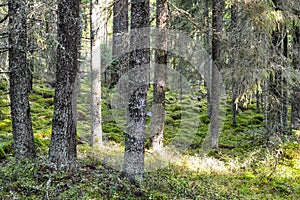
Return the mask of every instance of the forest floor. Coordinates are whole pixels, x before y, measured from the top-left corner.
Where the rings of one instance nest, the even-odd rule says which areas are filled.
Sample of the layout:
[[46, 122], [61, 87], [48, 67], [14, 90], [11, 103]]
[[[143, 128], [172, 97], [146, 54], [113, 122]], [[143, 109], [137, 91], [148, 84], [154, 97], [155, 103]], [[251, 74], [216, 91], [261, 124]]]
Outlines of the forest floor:
[[[206, 114], [207, 110], [205, 100], [196, 101], [190, 96], [182, 98], [168, 90], [166, 97], [166, 114], [165, 143], [166, 147], [173, 142], [177, 132], [193, 136], [189, 146], [179, 155], [175, 155], [173, 151], [167, 150], [160, 156], [150, 151], [148, 139], [146, 143], [146, 156], [145, 167], [146, 171], [143, 181], [138, 185], [132, 184], [125, 178], [121, 176], [122, 156], [124, 149], [124, 120], [121, 114], [122, 110], [110, 110], [111, 105], [108, 97], [109, 93], [103, 89], [104, 100], [102, 106], [105, 147], [100, 149], [89, 147], [89, 99], [88, 88], [82, 88], [78, 106], [78, 141], [82, 144], [78, 145], [78, 169], [67, 172], [57, 171], [47, 161], [48, 148], [50, 140], [54, 90], [42, 84], [36, 84], [33, 92], [30, 96], [34, 134], [39, 156], [34, 162], [27, 160], [17, 162], [13, 159], [11, 125], [9, 107], [1, 107], [0, 114], [0, 199], [300, 199], [300, 156], [299, 131], [287, 136], [283, 140], [275, 136], [266, 145], [263, 129], [263, 115], [255, 111], [255, 101], [246, 108], [240, 108], [236, 125], [231, 123], [230, 105], [224, 105], [223, 109], [224, 113], [222, 131], [220, 137], [220, 149], [216, 151], [206, 151], [205, 144], [208, 132], [209, 120]], [[8, 105], [8, 99], [5, 82], [0, 85], [0, 106]], [[151, 90], [148, 97], [151, 102]], [[194, 131], [188, 128], [193, 127]]]

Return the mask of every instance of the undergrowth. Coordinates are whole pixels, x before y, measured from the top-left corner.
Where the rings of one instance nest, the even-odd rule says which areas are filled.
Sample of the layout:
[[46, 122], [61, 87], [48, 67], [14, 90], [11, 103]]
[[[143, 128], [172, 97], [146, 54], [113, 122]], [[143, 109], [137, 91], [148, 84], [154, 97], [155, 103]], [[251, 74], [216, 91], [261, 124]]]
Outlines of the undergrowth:
[[[227, 110], [220, 136], [220, 150], [206, 152], [203, 146], [207, 137], [210, 120], [207, 116], [207, 106], [204, 98], [200, 99], [189, 95], [180, 95], [168, 90], [166, 94], [165, 145], [172, 144], [177, 133], [183, 133], [187, 139], [191, 141], [189, 148], [179, 157], [169, 152], [160, 156], [155, 156], [149, 147], [149, 139], [146, 140], [146, 154], [145, 163], [146, 171], [143, 183], [137, 187], [121, 176], [122, 163], [124, 148], [124, 118], [117, 118], [123, 111], [112, 112], [109, 91], [103, 88], [102, 114], [103, 118], [103, 135], [106, 146], [104, 149], [93, 149], [87, 145], [90, 135], [90, 92], [87, 84], [83, 84], [78, 102], [78, 140], [83, 141], [84, 145], [78, 145], [78, 170], [70, 172], [57, 172], [49, 164], [46, 157], [49, 145], [51, 133], [51, 121], [53, 113], [54, 88], [48, 88], [43, 84], [36, 83], [30, 96], [30, 101], [34, 135], [39, 157], [34, 161], [25, 160], [18, 162], [13, 159], [12, 136], [10, 113], [8, 97], [5, 90], [6, 86], [1, 85], [0, 112], [0, 195], [1, 199], [300, 199], [300, 145], [292, 138], [286, 141], [281, 141], [274, 138], [266, 146], [263, 128], [263, 113], [256, 113], [254, 104], [250, 105], [248, 109], [240, 109], [237, 118], [237, 124], [232, 124], [232, 116], [229, 105], [224, 109]], [[148, 112], [151, 112], [152, 87], [148, 95]], [[298, 131], [294, 131], [294, 136], [299, 137]], [[147, 119], [147, 126], [150, 122], [151, 114]]]
[[[184, 156], [180, 159], [171, 163], [164, 167], [156, 170], [146, 172], [142, 184], [138, 185], [131, 184], [126, 178], [122, 177], [121, 172], [106, 162], [104, 158], [110, 155], [109, 151], [93, 149], [86, 146], [80, 146], [79, 151], [79, 158], [77, 170], [68, 172], [56, 171], [49, 165], [46, 158], [40, 157], [33, 162], [26, 160], [18, 162], [11, 158], [7, 159], [0, 164], [0, 194], [3, 199], [300, 199], [300, 175], [299, 160], [296, 168], [291, 169], [283, 159], [279, 159], [281, 163], [277, 165], [277, 169], [273, 170], [276, 162], [276, 158], [264, 149], [261, 149], [251, 153], [242, 161], [231, 159], [226, 160], [218, 159], [204, 155], [200, 156]], [[268, 161], [263, 157], [268, 157]]]

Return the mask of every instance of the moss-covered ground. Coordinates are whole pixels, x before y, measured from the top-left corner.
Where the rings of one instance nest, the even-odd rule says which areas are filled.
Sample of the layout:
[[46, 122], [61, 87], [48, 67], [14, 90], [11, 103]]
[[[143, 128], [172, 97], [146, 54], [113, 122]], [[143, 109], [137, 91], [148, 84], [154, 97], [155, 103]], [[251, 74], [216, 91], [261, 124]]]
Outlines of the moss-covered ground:
[[[35, 161], [15, 161], [13, 157], [11, 122], [7, 86], [6, 82], [1, 82], [0, 93], [0, 199], [300, 199], [300, 145], [297, 139], [298, 131], [293, 131], [294, 135], [290, 136], [284, 141], [274, 136], [266, 146], [263, 128], [263, 117], [262, 113], [256, 113], [255, 102], [246, 108], [240, 109], [237, 118], [237, 125], [232, 124], [230, 104], [223, 106], [226, 114], [222, 120], [224, 122], [220, 136], [220, 149], [216, 151], [206, 151], [205, 146], [210, 121], [207, 115], [207, 107], [204, 96], [202, 99], [187, 95], [180, 95], [168, 90], [166, 96], [165, 145], [173, 144], [176, 139], [187, 140], [190, 144], [179, 159], [173, 159], [173, 155], [167, 153], [160, 159], [167, 165], [154, 171], [148, 170], [141, 185], [134, 185], [121, 176], [121, 172], [117, 170], [121, 163], [108, 163], [108, 157], [119, 158], [124, 148], [124, 127], [121, 123], [123, 119], [116, 119], [122, 111], [117, 111], [113, 114], [111, 109], [110, 93], [104, 87], [102, 107], [104, 140], [107, 148], [101, 149], [88, 147], [90, 127], [90, 93], [88, 85], [83, 84], [78, 103], [78, 138], [83, 144], [78, 145], [78, 170], [70, 172], [56, 172], [48, 163], [46, 158], [51, 135], [51, 121], [53, 113], [53, 105], [54, 89], [47, 87], [41, 83], [35, 83], [30, 98], [30, 102], [35, 140], [39, 155]], [[152, 96], [150, 87], [148, 96], [150, 109]], [[151, 150], [147, 150], [146, 155], [151, 154]], [[149, 147], [149, 141], [146, 139], [146, 146]], [[150, 124], [150, 116], [146, 122]], [[177, 137], [178, 133], [182, 134], [182, 137]]]

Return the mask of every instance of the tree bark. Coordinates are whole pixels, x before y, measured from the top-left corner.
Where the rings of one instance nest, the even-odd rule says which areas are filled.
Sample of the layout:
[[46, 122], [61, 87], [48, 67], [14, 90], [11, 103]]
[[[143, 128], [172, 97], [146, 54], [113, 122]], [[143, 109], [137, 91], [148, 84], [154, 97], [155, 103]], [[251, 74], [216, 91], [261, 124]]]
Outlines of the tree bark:
[[[233, 71], [232, 80], [232, 117], [233, 115], [232, 120], [233, 124], [236, 124], [237, 122], [237, 111], [238, 105], [237, 101], [238, 93], [238, 87], [237, 82], [234, 75], [234, 70], [231, 71]], [[232, 35], [234, 30], [234, 29], [237, 25], [237, 15], [238, 9], [237, 5], [233, 4], [231, 7], [231, 27]], [[233, 51], [231, 54], [232, 55], [231, 60], [231, 64], [234, 68], [236, 63]], [[232, 49], [234, 49], [235, 43], [232, 44]]]
[[78, 43], [79, 19], [79, 8], [80, 0], [62, 0], [58, 2], [58, 40], [59, 44], [57, 54], [56, 79], [56, 85], [54, 103], [54, 114], [52, 122], [52, 134], [49, 152], [49, 156], [50, 162], [54, 163], [59, 168], [65, 167], [68, 168], [73, 167], [76, 161], [76, 127], [77, 107], [76, 103], [77, 99], [77, 90], [76, 92], [78, 69]]
[[218, 149], [218, 144], [220, 124], [219, 113], [220, 115], [220, 84], [221, 78], [220, 80], [219, 70], [221, 66], [221, 52], [220, 35], [222, 31], [223, 25], [222, 21], [222, 17], [224, 2], [217, 0], [212, 0], [212, 30], [213, 28], [212, 37], [212, 59], [213, 61], [212, 66], [211, 89], [211, 95], [210, 99], [211, 103], [211, 112], [210, 135], [210, 147], [213, 149]]
[[[274, 132], [283, 135], [288, 131], [288, 92], [287, 94], [288, 87], [287, 82], [282, 69], [276, 69], [274, 73], [275, 74], [271, 83], [271, 93], [275, 99], [272, 103], [273, 105], [273, 109], [270, 113], [270, 123], [273, 119], [273, 123], [272, 127], [274, 127]], [[273, 31], [273, 38], [272, 42], [274, 47], [274, 51], [278, 50], [283, 53], [286, 58], [288, 57], [288, 44], [287, 35], [287, 31], [281, 31], [286, 29], [283, 27], [278, 27], [277, 30]], [[280, 2], [273, 0], [275, 7], [275, 11], [280, 10]]]
[[113, 40], [112, 53], [114, 60], [115, 58], [116, 63], [113, 67], [111, 74], [110, 88], [113, 88], [116, 84], [123, 73], [127, 71], [128, 65], [128, 54], [123, 52], [127, 52], [128, 46], [128, 36], [127, 38], [128, 30], [128, 0], [115, 0], [113, 8], [114, 17], [113, 20]]
[[[33, 82], [34, 64], [34, 54], [35, 42], [34, 34], [32, 29], [33, 28], [25, 30], [27, 31], [26, 36], [27, 34], [27, 47], [28, 51], [27, 56], [28, 76], [28, 91], [30, 94], [33, 90]], [[32, 15], [32, 12], [34, 12], [31, 5], [33, 4], [28, 2], [27, 3], [27, 16], [25, 17], [29, 18], [28, 15]], [[27, 19], [26, 24], [27, 25], [31, 27], [33, 25], [31, 21]], [[34, 14], [33, 15], [34, 17]]]
[[123, 174], [133, 181], [141, 181], [144, 173], [144, 143], [145, 137], [146, 115], [146, 104], [148, 81], [148, 70], [150, 62], [149, 48], [139, 49], [140, 44], [145, 44], [148, 48], [150, 43], [149, 35], [149, 31], [141, 30], [141, 28], [149, 28], [149, 0], [131, 0], [131, 24], [130, 43], [130, 47], [132, 50], [130, 54], [129, 67], [130, 70], [128, 76], [128, 86], [129, 90], [127, 123], [125, 141], [125, 150]]
[[[286, 77], [282, 77], [282, 100], [281, 104], [282, 120], [282, 132], [286, 134], [289, 132], [288, 129], [288, 107], [289, 103], [288, 96], [288, 86], [287, 82]], [[283, 41], [283, 54], [288, 60], [288, 32], [286, 27], [285, 30], [285, 35]]]
[[256, 99], [256, 112], [259, 113], [260, 113], [261, 107], [260, 109], [261, 105], [260, 107], [261, 103], [261, 93], [259, 91], [259, 84], [257, 80], [256, 82], [256, 95], [255, 93]]
[[101, 121], [102, 121], [101, 110], [101, 64], [100, 35], [99, 33], [100, 25], [99, 21], [100, 17], [100, 5], [98, 0], [92, 0], [90, 4], [91, 13], [91, 29], [90, 27], [91, 33], [91, 121], [92, 119], [91, 129], [92, 133], [91, 146], [96, 146], [100, 147], [103, 146], [102, 126]]
[[28, 67], [27, 63], [26, 54], [27, 49], [26, 46], [26, 2], [25, 0], [11, 0], [9, 3], [9, 46], [10, 44], [9, 53], [9, 61], [10, 83], [10, 94], [11, 108], [12, 124], [14, 144], [14, 156], [18, 159], [35, 157], [36, 153], [34, 142], [34, 138], [33, 134], [30, 110], [29, 99], [28, 95], [29, 79]]
[[156, 50], [155, 53], [154, 79], [153, 94], [152, 115], [150, 129], [150, 140], [153, 150], [158, 151], [162, 149], [163, 145], [164, 124], [165, 120], [165, 94], [166, 82], [167, 60], [167, 43], [168, 9], [168, 5], [167, 0], [157, 0], [156, 5], [156, 23], [157, 28], [161, 29], [163, 34], [162, 38], [157, 38], [157, 43], [160, 44], [161, 48]]
[[[209, 33], [210, 25], [208, 18], [209, 20], [209, 1], [211, 0], [205, 0], [204, 11], [205, 23], [205, 27], [206, 33], [204, 37], [205, 37], [204, 42], [206, 48], [209, 53], [209, 51], [208, 50], [210, 46], [210, 37]], [[204, 85], [206, 86], [207, 90], [207, 114], [210, 119], [211, 117], [211, 106], [210, 101], [211, 91], [211, 82], [207, 83], [205, 81]], [[211, 81], [211, 68], [210, 63], [206, 63], [208, 70], [207, 70], [209, 74], [208, 75], [209, 77], [207, 81]]]
[[[292, 87], [291, 104], [292, 111], [291, 112], [291, 128], [296, 130], [300, 130], [300, 88], [298, 83], [299, 83], [299, 80], [295, 80], [296, 84]], [[294, 41], [294, 46], [295, 50], [294, 51], [295, 53], [293, 57], [293, 61], [294, 69], [298, 71], [300, 70], [300, 63], [299, 59], [300, 55], [300, 29], [299, 27], [295, 27], [295, 33], [293, 43]]]

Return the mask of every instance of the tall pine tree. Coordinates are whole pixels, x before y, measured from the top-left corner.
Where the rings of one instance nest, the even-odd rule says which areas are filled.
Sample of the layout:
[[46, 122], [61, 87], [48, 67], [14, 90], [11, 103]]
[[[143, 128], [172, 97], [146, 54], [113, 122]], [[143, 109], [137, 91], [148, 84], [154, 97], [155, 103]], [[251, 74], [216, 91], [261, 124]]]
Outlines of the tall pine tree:
[[52, 122], [52, 134], [49, 152], [49, 160], [59, 168], [64, 167], [71, 168], [76, 160], [76, 100], [77, 90], [78, 60], [78, 47], [79, 33], [78, 35], [79, 27], [79, 8], [80, 0], [60, 0], [58, 3], [58, 42], [59, 42], [57, 54], [56, 79], [56, 85], [54, 103], [54, 114]]

